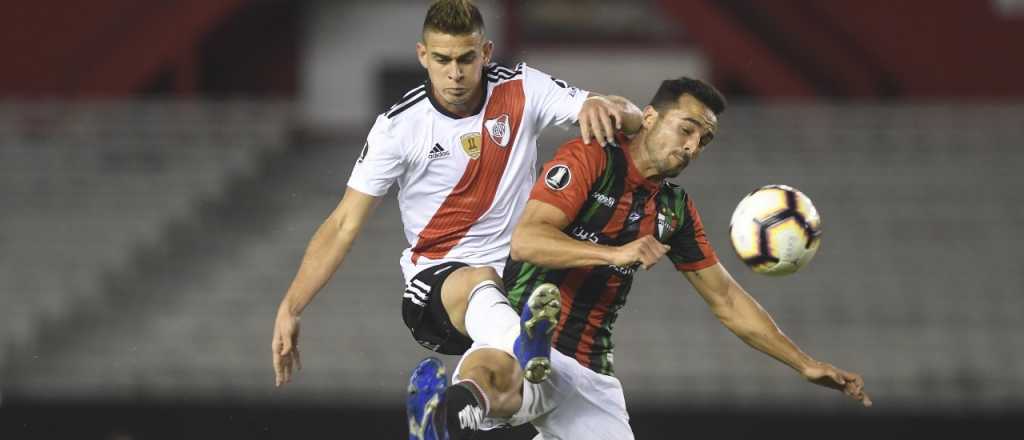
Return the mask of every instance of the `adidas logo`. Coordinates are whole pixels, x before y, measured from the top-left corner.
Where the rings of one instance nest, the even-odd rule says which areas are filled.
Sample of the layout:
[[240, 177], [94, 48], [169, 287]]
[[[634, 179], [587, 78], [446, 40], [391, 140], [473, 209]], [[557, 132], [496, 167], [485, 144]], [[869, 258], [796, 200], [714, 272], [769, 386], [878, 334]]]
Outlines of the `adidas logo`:
[[434, 147], [429, 151], [428, 158], [431, 160], [438, 159], [450, 156], [450, 151], [444, 149], [439, 143], [435, 143]]

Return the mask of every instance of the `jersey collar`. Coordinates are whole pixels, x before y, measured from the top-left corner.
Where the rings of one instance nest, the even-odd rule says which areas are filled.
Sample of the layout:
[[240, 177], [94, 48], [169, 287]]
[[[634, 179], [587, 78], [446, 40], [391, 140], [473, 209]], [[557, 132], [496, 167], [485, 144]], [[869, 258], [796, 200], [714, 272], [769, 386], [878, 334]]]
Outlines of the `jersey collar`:
[[479, 102], [470, 114], [466, 116], [460, 116], [446, 110], [436, 99], [433, 93], [432, 85], [429, 78], [425, 81], [426, 90], [428, 99], [432, 106], [440, 113], [452, 119], [460, 119], [475, 116], [481, 112], [487, 100], [489, 87], [485, 69], [481, 75], [480, 84], [483, 88], [483, 93]]

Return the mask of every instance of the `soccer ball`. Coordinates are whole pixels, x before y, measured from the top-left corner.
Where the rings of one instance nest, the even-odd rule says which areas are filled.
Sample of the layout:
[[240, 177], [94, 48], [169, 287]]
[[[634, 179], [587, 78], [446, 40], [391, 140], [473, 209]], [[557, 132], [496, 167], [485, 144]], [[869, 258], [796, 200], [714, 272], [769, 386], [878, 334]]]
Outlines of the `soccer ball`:
[[814, 256], [820, 244], [821, 222], [818, 212], [808, 197], [796, 189], [785, 185], [769, 185], [756, 189], [740, 201], [732, 216], [730, 223], [730, 236], [732, 245], [739, 258], [755, 272], [766, 275], [779, 276], [792, 274], [807, 264]]

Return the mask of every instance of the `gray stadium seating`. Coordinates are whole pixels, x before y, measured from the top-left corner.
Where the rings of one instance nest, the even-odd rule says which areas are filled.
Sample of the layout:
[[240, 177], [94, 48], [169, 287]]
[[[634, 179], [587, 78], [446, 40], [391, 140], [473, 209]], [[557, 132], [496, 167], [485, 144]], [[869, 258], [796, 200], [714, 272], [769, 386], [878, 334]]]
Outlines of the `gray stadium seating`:
[[232, 177], [254, 172], [261, 154], [283, 147], [290, 114], [287, 103], [233, 101], [213, 102], [114, 101], [110, 102], [0, 102], [0, 199], [5, 209], [0, 221], [0, 300], [5, 306], [0, 314], [0, 366], [4, 365], [3, 355], [10, 349], [31, 346], [40, 326], [73, 316], [78, 307], [90, 307], [101, 301], [104, 275], [128, 266], [141, 247], [162, 245], [167, 225], [189, 219], [200, 202], [219, 196]]
[[[1024, 297], [1017, 255], [1024, 244], [1020, 169], [1024, 169], [1022, 107], [1009, 105], [740, 105], [723, 114], [721, 134], [695, 165], [677, 179], [693, 196], [723, 263], [804, 350], [820, 359], [863, 374], [874, 399], [884, 408], [998, 408], [1024, 400], [1024, 380], [1011, 373], [1024, 370]], [[341, 270], [303, 317], [304, 369], [286, 389], [273, 392], [269, 345], [274, 311], [300, 260], [308, 238], [341, 197], [352, 162], [362, 144], [360, 135], [289, 154], [280, 169], [250, 184], [257, 201], [223, 202], [229, 208], [201, 238], [213, 251], [200, 247], [166, 260], [167, 273], [138, 281], [136, 299], [58, 337], [54, 345], [21, 350], [2, 382], [10, 395], [46, 398], [101, 395], [129, 399], [226, 399], [329, 401], [354, 398], [389, 406], [401, 401], [408, 370], [426, 353], [411, 341], [399, 315], [401, 277], [396, 260], [404, 244], [397, 205], [390, 196], [379, 208]], [[109, 175], [100, 164], [108, 145], [93, 144], [68, 163], [56, 142], [47, 148], [4, 147], [3, 184], [29, 188], [5, 196], [26, 211], [3, 216], [4, 279], [4, 323], [30, 333], [36, 318], [21, 318], [21, 310], [71, 307], [76, 291], [88, 291], [100, 268], [124, 269], [137, 242], [168, 240], [159, 234], [168, 219], [187, 215], [197, 193], [216, 193], [231, 167], [211, 169], [203, 176], [191, 166], [220, 143], [212, 132], [192, 149], [181, 148], [178, 140], [155, 140], [154, 155], [169, 163], [158, 183], [142, 183], [155, 176], [128, 168]], [[786, 367], [752, 350], [717, 323], [697, 294], [664, 262], [652, 271], [640, 274], [616, 328], [616, 365], [630, 405], [754, 406], [839, 409], [853, 407], [841, 395], [806, 384]], [[738, 263], [727, 243], [728, 219], [736, 203], [751, 189], [770, 183], [787, 183], [808, 193], [822, 214], [825, 240], [817, 257], [803, 272], [781, 279], [757, 276]], [[71, 246], [41, 245], [30, 237], [56, 229]], [[565, 134], [554, 130], [543, 138], [540, 158], [547, 159]], [[64, 205], [89, 212], [71, 227], [57, 214]], [[46, 165], [65, 177], [53, 184], [44, 174], [17, 171]], [[29, 299], [20, 291], [35, 285], [47, 295]], [[84, 186], [96, 201], [83, 202], [73, 193]], [[50, 278], [42, 262], [60, 268], [61, 277]], [[91, 160], [78, 181], [67, 173]], [[158, 122], [138, 136], [157, 138]], [[143, 167], [149, 159], [134, 156], [128, 159]], [[157, 121], [161, 116], [143, 112], [142, 120]], [[194, 136], [169, 129], [168, 137]], [[156, 193], [169, 201], [147, 203]]]

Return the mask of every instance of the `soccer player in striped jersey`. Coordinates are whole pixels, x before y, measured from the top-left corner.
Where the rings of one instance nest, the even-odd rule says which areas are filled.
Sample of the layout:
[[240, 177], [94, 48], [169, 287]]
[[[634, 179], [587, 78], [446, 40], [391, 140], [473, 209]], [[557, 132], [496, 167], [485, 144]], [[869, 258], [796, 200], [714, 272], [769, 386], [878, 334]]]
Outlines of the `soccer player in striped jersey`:
[[[376, 202], [397, 182], [402, 220], [409, 245], [399, 260], [406, 281], [401, 316], [416, 340], [426, 348], [446, 354], [462, 354], [475, 342], [486, 347], [464, 357], [454, 384], [441, 394], [436, 386], [445, 376], [435, 363], [427, 362], [412, 380], [414, 394], [409, 403], [416, 420], [410, 426], [414, 438], [444, 437], [428, 425], [437, 413], [462, 422], [448, 432], [453, 439], [474, 428], [482, 415], [509, 415], [521, 408], [523, 368], [535, 381], [544, 379], [550, 344], [545, 338], [521, 338], [519, 313], [508, 304], [500, 279], [515, 223], [525, 205], [536, 174], [536, 140], [543, 127], [578, 123], [583, 139], [613, 142], [616, 129], [634, 132], [640, 128], [640, 109], [623, 98], [589, 93], [523, 64], [508, 68], [490, 63], [493, 43], [486, 40], [481, 12], [468, 0], [437, 0], [429, 7], [423, 28], [423, 41], [415, 46], [429, 80], [410, 91], [392, 108], [378, 116], [355, 165], [342, 200], [313, 236], [297, 273], [278, 309], [272, 342], [273, 359], [277, 386], [288, 382], [299, 365], [299, 315], [341, 264]], [[537, 305], [536, 310], [557, 308], [557, 295], [549, 303]]]
[[578, 139], [567, 142], [545, 166], [513, 236], [511, 256], [503, 274], [510, 301], [518, 307], [540, 286], [559, 289], [562, 308], [553, 336], [552, 373], [547, 382], [528, 385], [544, 398], [532, 414], [519, 414], [522, 421], [545, 415], [535, 424], [544, 438], [632, 439], [620, 383], [614, 378], [612, 330], [619, 309], [625, 304], [637, 268], [649, 269], [665, 254], [708, 304], [717, 318], [743, 341], [794, 369], [811, 382], [839, 390], [870, 407], [861, 377], [809, 357], [778, 329], [772, 319], [722, 266], [707, 239], [697, 210], [690, 196], [681, 187], [664, 180], [677, 175], [698, 158], [717, 132], [717, 117], [727, 105], [718, 90], [699, 80], [684, 78], [664, 81], [649, 106], [644, 109], [642, 128], [633, 140], [619, 136], [617, 144], [598, 149], [586, 146]]

